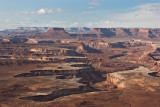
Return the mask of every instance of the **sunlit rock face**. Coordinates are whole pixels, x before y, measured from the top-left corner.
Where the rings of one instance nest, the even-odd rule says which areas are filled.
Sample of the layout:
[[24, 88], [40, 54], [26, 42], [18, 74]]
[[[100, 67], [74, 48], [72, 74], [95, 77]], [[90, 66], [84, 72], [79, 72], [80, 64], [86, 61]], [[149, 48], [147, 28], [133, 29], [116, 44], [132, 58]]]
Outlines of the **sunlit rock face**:
[[106, 84], [110, 84], [119, 89], [121, 89], [125, 88], [125, 78], [115, 73], [116, 74], [113, 73], [111, 74], [107, 74], [106, 81], [105, 82]]

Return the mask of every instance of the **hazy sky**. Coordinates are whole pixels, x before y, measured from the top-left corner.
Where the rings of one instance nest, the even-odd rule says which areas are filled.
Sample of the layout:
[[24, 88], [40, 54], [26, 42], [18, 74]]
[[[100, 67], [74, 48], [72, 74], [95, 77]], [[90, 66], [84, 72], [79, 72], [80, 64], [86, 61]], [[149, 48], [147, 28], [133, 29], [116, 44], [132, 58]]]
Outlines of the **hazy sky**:
[[156, 28], [160, 27], [160, 0], [0, 0], [0, 30], [6, 29], [9, 28], [14, 28], [22, 26], [32, 26], [59, 27], [77, 27], [81, 26], [90, 27], [147, 27]]

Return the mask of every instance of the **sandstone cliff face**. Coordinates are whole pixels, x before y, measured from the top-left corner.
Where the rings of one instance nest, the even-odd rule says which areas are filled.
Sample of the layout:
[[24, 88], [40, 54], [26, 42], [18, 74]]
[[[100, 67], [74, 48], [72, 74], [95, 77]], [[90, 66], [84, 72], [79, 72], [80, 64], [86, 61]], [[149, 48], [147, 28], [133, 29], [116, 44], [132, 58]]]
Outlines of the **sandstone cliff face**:
[[105, 84], [112, 85], [116, 88], [121, 89], [125, 88], [125, 78], [120, 75], [117, 73], [110, 73], [109, 75], [108, 73], [106, 79]]
[[8, 39], [3, 39], [2, 42], [10, 42], [10, 40]]
[[86, 53], [86, 52], [83, 47], [82, 44], [80, 47], [79, 45], [76, 49], [76, 52], [81, 53]]
[[97, 31], [101, 33], [101, 37], [109, 37], [116, 36], [115, 29], [116, 28], [95, 28]]
[[102, 34], [101, 30], [97, 28], [98, 29], [92, 28], [90, 33], [93, 34], [91, 33], [96, 34]]
[[101, 40], [92, 40], [94, 41], [90, 41], [86, 43], [88, 46], [96, 49], [106, 48], [109, 47], [109, 43], [107, 43]]
[[30, 44], [38, 44], [38, 41], [37, 41], [33, 39], [27, 39], [29, 40], [25, 43]]
[[130, 29], [131, 34], [136, 36], [138, 33], [138, 29]]
[[116, 28], [116, 35], [120, 35], [125, 33], [123, 29], [118, 28], [117, 30]]
[[59, 34], [68, 33], [63, 29], [65, 28], [52, 28], [50, 29], [46, 32], [45, 33], [46, 35], [55, 34]]
[[92, 47], [93, 46], [90, 46], [87, 44], [82, 43], [80, 47], [79, 45], [76, 50], [76, 52], [81, 53], [101, 53], [101, 51], [97, 49]]

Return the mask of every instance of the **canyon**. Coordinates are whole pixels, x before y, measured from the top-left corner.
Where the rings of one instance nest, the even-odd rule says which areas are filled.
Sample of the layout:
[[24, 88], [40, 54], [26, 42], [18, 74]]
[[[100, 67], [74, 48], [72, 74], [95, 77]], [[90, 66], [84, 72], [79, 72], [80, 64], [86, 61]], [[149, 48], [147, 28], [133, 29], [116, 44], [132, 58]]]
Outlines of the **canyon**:
[[160, 36], [160, 29], [138, 28], [88, 28], [84, 27], [76, 28], [69, 28], [29, 27], [21, 27], [14, 30], [6, 30], [0, 32], [0, 88], [0, 106], [3, 107], [17, 106], [50, 107], [100, 107], [98, 106], [107, 107], [150, 107], [154, 105], [154, 107], [159, 107], [160, 87], [159, 89], [160, 81], [160, 46], [159, 42]]

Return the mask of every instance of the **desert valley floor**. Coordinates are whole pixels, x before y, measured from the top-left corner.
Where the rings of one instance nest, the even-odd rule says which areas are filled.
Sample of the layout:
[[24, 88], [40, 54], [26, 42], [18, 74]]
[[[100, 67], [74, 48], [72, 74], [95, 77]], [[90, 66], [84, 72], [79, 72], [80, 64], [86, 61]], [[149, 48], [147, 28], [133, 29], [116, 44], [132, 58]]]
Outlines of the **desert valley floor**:
[[[147, 33], [148, 29], [138, 30], [137, 35], [138, 36], [127, 36], [125, 30], [118, 33], [116, 32], [117, 35], [113, 35], [112, 29], [107, 30], [101, 29], [101, 33], [96, 29], [89, 34], [68, 34], [64, 29], [52, 28], [44, 33], [29, 34], [26, 36], [18, 33], [11, 36], [2, 36], [0, 42], [0, 106], [3, 107], [159, 107], [160, 103], [160, 47], [159, 38], [154, 37], [150, 34]], [[106, 34], [111, 36], [105, 37]], [[134, 32], [131, 33], [134, 35]]]

